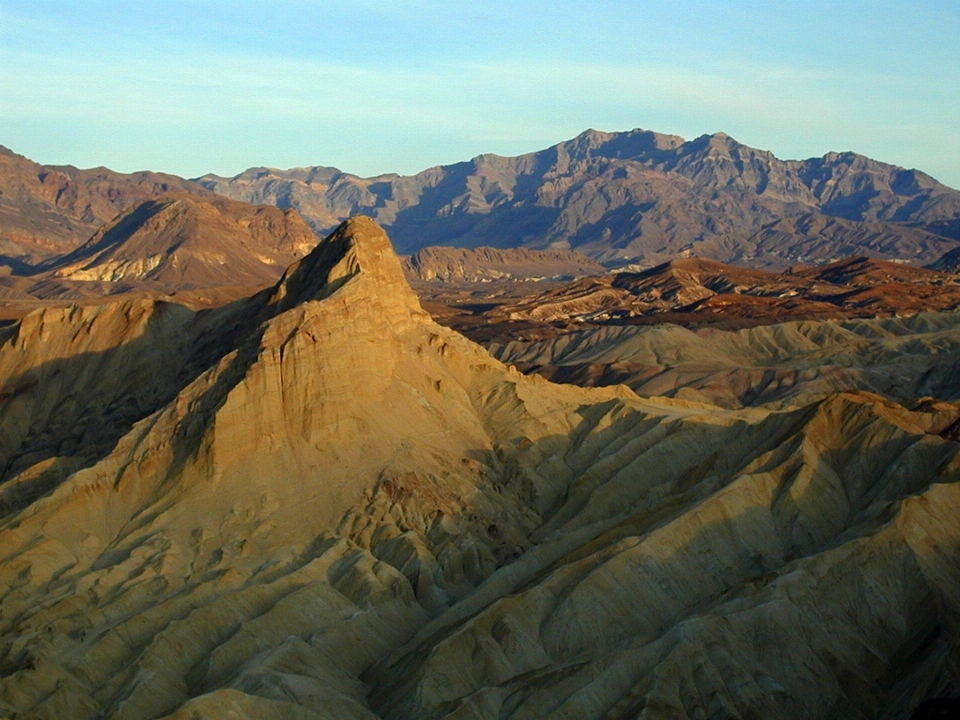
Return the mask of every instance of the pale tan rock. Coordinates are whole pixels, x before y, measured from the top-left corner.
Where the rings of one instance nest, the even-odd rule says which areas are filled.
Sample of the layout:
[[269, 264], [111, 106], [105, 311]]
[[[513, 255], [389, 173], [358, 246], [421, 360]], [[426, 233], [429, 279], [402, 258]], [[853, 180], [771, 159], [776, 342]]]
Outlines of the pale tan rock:
[[[289, 269], [277, 286], [233, 307], [204, 314], [152, 302], [32, 316], [5, 336], [0, 368], [11, 379], [33, 371], [46, 380], [0, 403], [1, 425], [47, 453], [36, 462], [10, 441], [3, 494], [21, 498], [0, 522], [0, 710], [29, 717], [187, 718], [500, 718], [903, 717], [925, 697], [955, 693], [958, 683], [960, 445], [944, 437], [957, 412], [950, 402], [923, 401], [912, 410], [869, 392], [839, 393], [796, 408], [724, 410], [714, 405], [664, 398], [642, 399], [624, 387], [583, 389], [520, 375], [462, 337], [433, 323], [418, 305], [384, 233], [369, 219], [355, 217]], [[113, 429], [114, 444], [69, 464], [57, 450], [73, 434], [57, 417], [114, 422], [103, 408], [124, 397], [147, 397]], [[49, 362], [59, 363], [76, 388], [46, 382]], [[43, 476], [44, 496], [24, 500], [16, 492]], [[192, 347], [186, 367], [172, 367], [166, 352]], [[772, 334], [768, 352], [798, 340]], [[111, 371], [103, 387], [93, 380], [99, 367]], [[172, 345], [149, 352], [151, 340], [165, 337]], [[130, 343], [143, 350], [113, 357]]]
[[797, 321], [736, 331], [709, 329], [692, 330], [677, 326], [612, 326], [568, 333], [549, 340], [492, 344], [490, 350], [495, 357], [558, 381], [590, 386], [623, 382], [643, 396], [667, 396], [733, 408], [749, 406], [795, 407], [819, 400], [832, 393], [860, 389], [883, 394], [907, 405], [927, 396], [952, 399], [960, 396], [956, 359], [960, 341], [960, 315], [953, 312], [929, 313], [902, 318]]

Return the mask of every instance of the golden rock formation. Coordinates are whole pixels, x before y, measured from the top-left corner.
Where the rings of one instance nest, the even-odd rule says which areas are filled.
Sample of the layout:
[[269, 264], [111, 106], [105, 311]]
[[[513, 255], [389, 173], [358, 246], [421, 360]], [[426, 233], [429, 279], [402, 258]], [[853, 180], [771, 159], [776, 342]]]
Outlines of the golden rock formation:
[[523, 376], [423, 313], [381, 228], [359, 216], [342, 225], [268, 291], [217, 310], [195, 312], [171, 303], [140, 301], [33, 313], [0, 336], [0, 454], [4, 516], [0, 524], [0, 716], [91, 719], [302, 718], [501, 718], [902, 717], [926, 698], [958, 692], [957, 618], [960, 607], [960, 445], [948, 438], [959, 413], [952, 404], [931, 402], [908, 409], [874, 394], [846, 392], [788, 410], [739, 409], [638, 396], [625, 387], [584, 389]]

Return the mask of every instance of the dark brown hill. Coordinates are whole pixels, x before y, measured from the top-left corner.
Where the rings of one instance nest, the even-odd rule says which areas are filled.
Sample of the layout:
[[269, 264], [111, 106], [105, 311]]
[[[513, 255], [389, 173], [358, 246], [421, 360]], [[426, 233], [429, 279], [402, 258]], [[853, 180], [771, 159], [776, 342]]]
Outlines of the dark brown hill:
[[160, 289], [168, 291], [190, 288], [224, 286], [254, 286], [275, 281], [289, 264], [306, 254], [316, 245], [317, 237], [296, 212], [269, 206], [255, 206], [214, 196], [204, 199], [183, 195], [143, 201], [105, 225], [89, 240], [76, 250], [49, 265], [50, 277], [68, 280], [107, 283], [151, 281]]
[[0, 256], [30, 264], [72, 251], [123, 210], [140, 201], [170, 192], [185, 193], [201, 197], [212, 197], [212, 193], [195, 183], [172, 175], [150, 172], [123, 174], [102, 167], [82, 170], [69, 166], [51, 166], [41, 165], [0, 146]]
[[274, 203], [298, 209], [316, 228], [326, 229], [351, 212], [364, 211], [389, 228], [400, 252], [413, 252], [427, 245], [578, 250], [597, 260], [614, 263], [632, 260], [652, 265], [684, 252], [723, 261], [779, 269], [799, 262], [824, 263], [859, 253], [920, 264], [932, 262], [957, 245], [960, 234], [960, 193], [919, 172], [881, 163], [853, 153], [834, 153], [804, 161], [783, 161], [768, 152], [751, 148], [722, 133], [691, 140], [640, 130], [613, 134], [590, 130], [573, 139], [541, 151], [515, 157], [481, 155], [468, 162], [432, 168], [410, 177], [388, 175], [365, 179], [327, 167], [291, 170], [254, 169], [230, 179], [207, 175], [197, 181], [206, 187], [239, 200]]
[[104, 296], [165, 297], [175, 293], [178, 302], [196, 308], [215, 307], [249, 295], [278, 279], [286, 267], [314, 247], [318, 239], [309, 226], [295, 211], [243, 203], [212, 195], [207, 198], [188, 195], [165, 195], [138, 203], [105, 225], [84, 244], [72, 252], [33, 267], [24, 266], [0, 272], [0, 322], [14, 320], [42, 307], [61, 307], [70, 303], [102, 303]]

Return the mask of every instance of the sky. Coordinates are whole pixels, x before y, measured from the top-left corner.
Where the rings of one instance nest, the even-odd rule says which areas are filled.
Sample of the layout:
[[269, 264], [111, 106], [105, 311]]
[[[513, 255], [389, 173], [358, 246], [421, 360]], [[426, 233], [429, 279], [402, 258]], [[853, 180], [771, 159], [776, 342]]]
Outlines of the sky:
[[187, 1], [0, 0], [0, 144], [41, 163], [104, 166], [124, 172], [147, 169], [194, 177], [210, 172], [231, 176], [251, 166], [291, 167], [326, 164], [364, 176], [390, 172], [406, 174], [491, 152], [510, 156], [542, 149], [592, 128], [609, 132], [639, 128], [691, 138], [720, 131], [788, 160], [850, 150], [890, 163], [922, 170], [960, 189], [960, 0], [721, 1], [713, 0], [467, 1], [357, 0]]

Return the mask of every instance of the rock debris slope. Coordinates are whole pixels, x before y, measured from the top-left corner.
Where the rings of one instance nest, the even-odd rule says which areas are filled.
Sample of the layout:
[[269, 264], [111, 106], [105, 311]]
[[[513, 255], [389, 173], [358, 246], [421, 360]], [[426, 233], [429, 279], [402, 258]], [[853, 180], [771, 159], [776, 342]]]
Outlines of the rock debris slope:
[[[0, 713], [19, 718], [499, 718], [904, 717], [925, 698], [958, 693], [957, 621], [960, 602], [958, 444], [948, 439], [960, 413], [954, 405], [932, 401], [910, 410], [866, 392], [839, 394], [791, 411], [741, 410], [638, 397], [626, 388], [581, 389], [519, 375], [464, 338], [435, 324], [420, 308], [382, 229], [362, 216], [344, 223], [268, 291], [221, 309], [199, 312], [152, 300], [30, 315], [5, 333], [1, 350], [4, 485], [23, 483], [36, 492], [11, 496], [0, 531]], [[164, 355], [183, 347], [188, 361], [179, 366]]]

